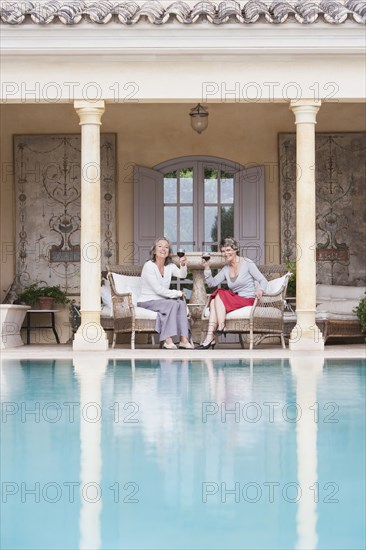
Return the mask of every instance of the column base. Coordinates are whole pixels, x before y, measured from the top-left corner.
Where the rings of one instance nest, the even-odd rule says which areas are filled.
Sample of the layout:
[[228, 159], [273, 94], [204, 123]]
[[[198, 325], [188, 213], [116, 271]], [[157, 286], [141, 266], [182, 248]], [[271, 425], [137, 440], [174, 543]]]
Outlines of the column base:
[[73, 351], [104, 351], [108, 350], [109, 344], [107, 336], [104, 330], [100, 324], [94, 322], [92, 323], [88, 323], [81, 325], [75, 335], [73, 342]]
[[289, 349], [292, 351], [320, 351], [324, 350], [324, 340], [322, 334], [316, 325], [313, 329], [302, 330], [300, 325], [296, 325], [292, 331], [290, 336], [289, 345]]

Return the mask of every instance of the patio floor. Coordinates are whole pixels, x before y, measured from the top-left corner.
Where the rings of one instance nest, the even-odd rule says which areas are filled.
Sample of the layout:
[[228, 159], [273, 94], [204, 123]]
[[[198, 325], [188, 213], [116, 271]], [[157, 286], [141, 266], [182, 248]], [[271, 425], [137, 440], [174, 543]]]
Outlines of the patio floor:
[[239, 359], [248, 358], [257, 359], [301, 357], [346, 358], [366, 358], [366, 347], [364, 343], [356, 344], [326, 344], [324, 351], [309, 352], [291, 351], [287, 348], [283, 350], [279, 345], [267, 345], [263, 344], [251, 351], [247, 349], [242, 350], [239, 346], [221, 344], [214, 350], [164, 350], [157, 347], [144, 345], [132, 351], [127, 345], [122, 345], [104, 352], [74, 352], [71, 345], [67, 344], [54, 345], [36, 344], [27, 345], [20, 347], [1, 351], [1, 360], [10, 359], [55, 359], [79, 357], [84, 358], [92, 353], [94, 358], [98, 357], [112, 359], [157, 359], [161, 358], [182, 360], [183, 359]]

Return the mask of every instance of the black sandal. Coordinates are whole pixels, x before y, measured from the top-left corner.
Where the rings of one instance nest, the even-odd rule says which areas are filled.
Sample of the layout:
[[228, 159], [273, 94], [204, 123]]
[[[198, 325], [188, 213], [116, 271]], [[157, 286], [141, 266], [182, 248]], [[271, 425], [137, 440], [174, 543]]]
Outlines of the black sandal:
[[224, 325], [222, 329], [218, 329], [213, 333], [218, 336], [224, 335], [226, 339], [227, 330], [226, 332], [226, 326]]

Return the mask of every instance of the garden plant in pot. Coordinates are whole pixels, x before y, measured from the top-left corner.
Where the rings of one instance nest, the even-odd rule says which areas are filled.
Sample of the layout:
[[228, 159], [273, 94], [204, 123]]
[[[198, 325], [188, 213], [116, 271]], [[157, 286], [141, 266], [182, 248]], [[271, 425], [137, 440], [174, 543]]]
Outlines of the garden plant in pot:
[[61, 289], [59, 285], [51, 286], [43, 286], [37, 283], [33, 283], [27, 287], [25, 287], [19, 296], [19, 302], [29, 305], [34, 308], [39, 306], [39, 309], [53, 309], [55, 303], [58, 304], [65, 305], [70, 302], [65, 292]]

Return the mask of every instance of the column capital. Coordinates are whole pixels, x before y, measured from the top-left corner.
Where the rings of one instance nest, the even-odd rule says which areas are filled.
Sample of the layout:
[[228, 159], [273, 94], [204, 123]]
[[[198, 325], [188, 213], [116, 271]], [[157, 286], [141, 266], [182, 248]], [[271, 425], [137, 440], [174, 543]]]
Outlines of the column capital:
[[83, 100], [74, 100], [74, 107], [78, 115], [80, 120], [79, 125], [90, 124], [96, 124], [101, 125], [101, 118], [105, 110], [105, 105], [104, 100], [94, 102], [90, 102]]
[[294, 112], [295, 118], [295, 124], [308, 123], [316, 124], [316, 116], [319, 110], [321, 105], [321, 100], [302, 99], [304, 100], [294, 100], [290, 102], [290, 109]]

